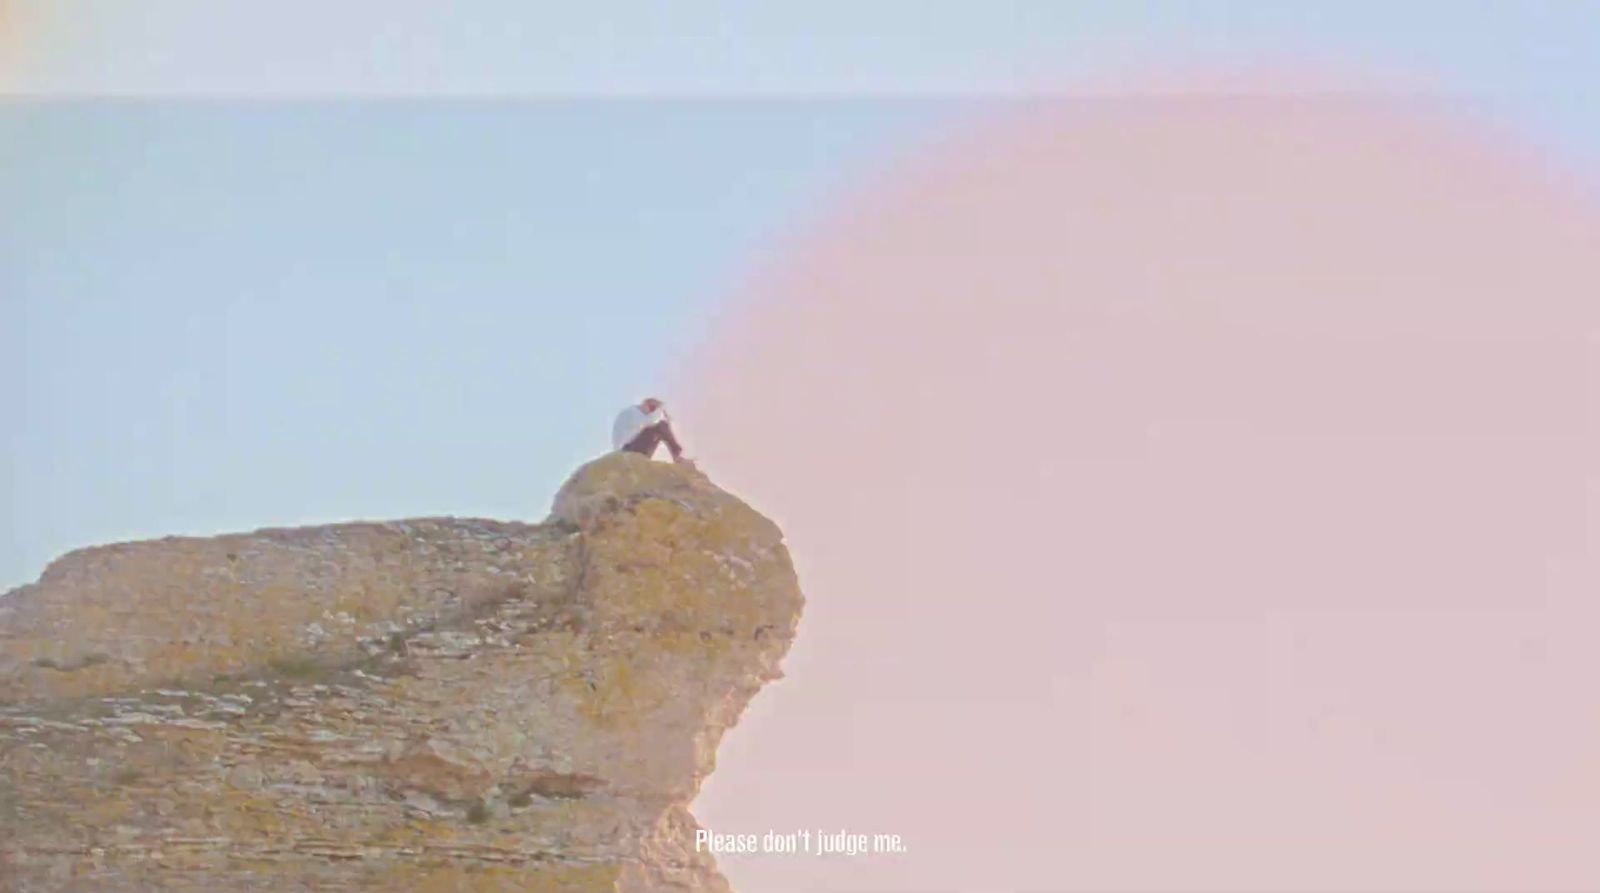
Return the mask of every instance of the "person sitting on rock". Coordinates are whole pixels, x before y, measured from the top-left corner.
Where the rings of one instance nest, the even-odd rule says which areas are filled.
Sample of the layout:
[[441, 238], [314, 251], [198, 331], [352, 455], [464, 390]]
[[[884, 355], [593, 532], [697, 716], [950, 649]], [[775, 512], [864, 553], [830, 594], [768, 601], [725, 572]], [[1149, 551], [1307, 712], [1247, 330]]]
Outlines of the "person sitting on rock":
[[651, 397], [622, 410], [614, 422], [612, 436], [614, 448], [620, 451], [630, 451], [652, 458], [658, 445], [665, 442], [675, 463], [692, 468], [694, 464], [692, 460], [686, 457], [671, 428], [670, 419], [661, 400]]

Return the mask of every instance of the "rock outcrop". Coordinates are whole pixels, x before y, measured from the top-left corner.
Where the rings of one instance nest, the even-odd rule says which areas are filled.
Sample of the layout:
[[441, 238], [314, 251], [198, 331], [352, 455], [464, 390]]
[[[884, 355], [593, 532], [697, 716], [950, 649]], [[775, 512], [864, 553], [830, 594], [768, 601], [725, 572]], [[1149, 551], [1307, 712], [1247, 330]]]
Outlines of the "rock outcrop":
[[774, 678], [795, 632], [802, 600], [778, 527], [697, 473], [630, 454], [611, 454], [580, 468], [558, 493], [551, 518], [541, 524], [441, 518], [275, 530], [210, 538], [173, 538], [84, 549], [54, 562], [37, 582], [0, 597], [0, 891], [501, 891], [726, 891], [711, 856], [695, 852], [689, 802], [713, 765], [718, 741], [759, 687]]

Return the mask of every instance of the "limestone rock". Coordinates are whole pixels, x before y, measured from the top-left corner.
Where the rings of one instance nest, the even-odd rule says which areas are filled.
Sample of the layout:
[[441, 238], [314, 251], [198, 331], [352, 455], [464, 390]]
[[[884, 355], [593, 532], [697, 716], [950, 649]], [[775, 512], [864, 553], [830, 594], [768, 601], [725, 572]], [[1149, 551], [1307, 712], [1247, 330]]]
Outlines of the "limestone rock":
[[775, 677], [795, 632], [803, 602], [777, 526], [694, 471], [617, 452], [585, 465], [564, 485], [545, 524], [438, 518], [277, 530], [207, 538], [170, 538], [80, 550], [51, 564], [39, 581], [0, 597], [0, 891], [523, 891], [726, 891], [711, 857], [695, 852], [688, 803], [713, 767], [717, 743], [757, 689]]

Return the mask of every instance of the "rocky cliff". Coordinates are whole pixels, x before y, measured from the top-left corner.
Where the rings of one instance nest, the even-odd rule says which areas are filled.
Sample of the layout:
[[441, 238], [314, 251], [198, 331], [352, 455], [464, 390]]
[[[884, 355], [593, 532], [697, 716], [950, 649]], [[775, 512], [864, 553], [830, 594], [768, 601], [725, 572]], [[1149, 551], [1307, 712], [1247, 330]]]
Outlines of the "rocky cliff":
[[696, 473], [629, 454], [611, 454], [579, 469], [558, 493], [551, 518], [540, 524], [442, 518], [274, 530], [209, 538], [173, 538], [84, 549], [54, 562], [37, 582], [0, 597], [0, 891], [601, 891], [726, 891], [711, 857], [695, 853], [688, 803], [713, 766], [717, 742], [761, 685], [774, 678], [795, 631], [803, 600], [777, 526]]

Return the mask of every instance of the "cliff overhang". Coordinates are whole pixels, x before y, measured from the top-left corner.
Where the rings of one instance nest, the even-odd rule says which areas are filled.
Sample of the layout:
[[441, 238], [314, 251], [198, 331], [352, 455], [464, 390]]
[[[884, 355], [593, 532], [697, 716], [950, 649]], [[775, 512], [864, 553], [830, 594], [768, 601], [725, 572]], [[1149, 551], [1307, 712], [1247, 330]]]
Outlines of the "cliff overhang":
[[780, 530], [697, 472], [617, 452], [580, 467], [561, 489], [544, 524], [441, 518], [270, 530], [206, 538], [172, 538], [83, 549], [54, 562], [38, 581], [0, 598], [0, 891], [272, 889], [726, 891], [710, 855], [696, 852], [688, 803], [714, 765], [717, 744], [760, 687], [778, 676], [804, 604]]

